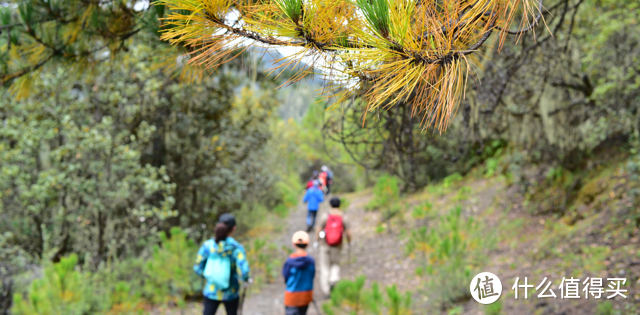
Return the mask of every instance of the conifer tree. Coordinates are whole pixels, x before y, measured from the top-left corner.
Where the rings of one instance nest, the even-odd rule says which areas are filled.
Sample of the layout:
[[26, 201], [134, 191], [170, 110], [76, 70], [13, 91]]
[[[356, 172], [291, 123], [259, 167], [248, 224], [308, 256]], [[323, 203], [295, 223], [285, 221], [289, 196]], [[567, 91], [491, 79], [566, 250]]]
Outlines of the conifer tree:
[[[19, 97], [28, 91], [29, 77], [48, 62], [55, 59], [86, 68], [127, 48], [127, 40], [138, 33], [161, 34], [162, 39], [187, 50], [186, 59], [200, 71], [213, 68], [236, 57], [252, 44], [269, 48], [280, 46], [298, 47], [299, 51], [279, 60], [281, 68], [291, 68], [303, 60], [311, 65], [291, 77], [288, 82], [295, 82], [319, 68], [330, 77], [325, 90], [327, 97], [336, 96], [338, 101], [347, 101], [356, 97], [363, 97], [365, 114], [404, 101], [410, 102], [415, 113], [422, 116], [424, 127], [433, 126], [442, 131], [450, 124], [463, 95], [468, 78], [478, 69], [479, 51], [495, 31], [495, 41], [501, 48], [508, 34], [518, 36], [533, 29], [542, 19], [543, 1], [519, 0], [442, 0], [429, 2], [418, 0], [257, 0], [247, 1], [225, 0], [159, 0], [150, 5], [138, 1], [120, 0], [50, 0], [21, 0], [3, 9], [0, 29], [8, 34], [0, 44], [0, 81], [11, 84]], [[163, 65], [169, 68], [179, 65], [173, 52]], [[187, 66], [186, 77], [199, 76]], [[159, 47], [158, 56], [168, 54]]]
[[77, 255], [73, 254], [68, 257], [62, 258], [59, 263], [49, 265], [44, 268], [44, 277], [33, 281], [30, 288], [26, 300], [21, 294], [14, 294], [14, 301], [13, 314], [19, 315], [36, 314], [48, 315], [59, 314], [79, 315], [89, 313], [91, 306], [87, 299], [92, 295], [91, 286], [87, 285], [86, 276], [75, 270], [76, 264], [78, 259]]

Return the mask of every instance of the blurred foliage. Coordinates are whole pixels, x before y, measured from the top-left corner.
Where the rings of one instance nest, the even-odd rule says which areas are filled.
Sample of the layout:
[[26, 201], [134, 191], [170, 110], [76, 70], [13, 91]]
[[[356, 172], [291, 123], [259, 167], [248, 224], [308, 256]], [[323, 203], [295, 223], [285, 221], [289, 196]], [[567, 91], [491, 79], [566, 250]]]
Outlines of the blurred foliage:
[[503, 314], [502, 312], [503, 306], [502, 302], [498, 301], [495, 302], [491, 304], [483, 306], [485, 315], [499, 315]]
[[[96, 263], [110, 255], [115, 255], [144, 246], [140, 242], [147, 236], [154, 234], [160, 222], [176, 215], [174, 194], [175, 184], [170, 182], [166, 166], [140, 163], [147, 147], [152, 145], [156, 127], [138, 116], [144, 104], [125, 106], [128, 98], [153, 99], [139, 94], [137, 84], [124, 87], [122, 78], [114, 78], [107, 72], [100, 82], [84, 85], [65, 80], [65, 70], [44, 73], [41, 80], [33, 80], [36, 88], [25, 101], [18, 102], [10, 98], [0, 100], [0, 116], [5, 126], [0, 132], [0, 229], [10, 233], [8, 240], [11, 245], [18, 246], [33, 258], [55, 260], [69, 252], [80, 253], [80, 259], [95, 259]], [[146, 88], [159, 87], [160, 82], [150, 79]], [[124, 63], [120, 74], [128, 73]], [[123, 94], [112, 90], [119, 86]], [[139, 100], [130, 100], [134, 105]], [[112, 78], [110, 82], [103, 81]]]
[[280, 155], [279, 164], [289, 177], [282, 181], [282, 184], [288, 184], [286, 190], [290, 193], [291, 199], [295, 194], [296, 202], [299, 197], [300, 192], [304, 191], [304, 185], [312, 176], [313, 171], [320, 171], [321, 165], [327, 165], [333, 171], [335, 178], [331, 189], [332, 193], [345, 193], [364, 188], [368, 183], [364, 168], [355, 165], [351, 157], [342, 146], [338, 145], [325, 138], [322, 124], [324, 115], [329, 114], [323, 110], [328, 105], [324, 102], [314, 102], [307, 104], [307, 110], [301, 121], [297, 121], [292, 118], [285, 121], [279, 121], [276, 125], [273, 132], [273, 139], [281, 139], [276, 148]]
[[[72, 71], [67, 75], [77, 77], [100, 73], [102, 65], [105, 61], [118, 61], [118, 54], [128, 52], [132, 47], [132, 38], [143, 39], [159, 43], [159, 31], [167, 25], [160, 20], [165, 14], [164, 6], [153, 5], [148, 2], [119, 0], [98, 2], [77, 0], [53, 0], [49, 1], [29, 0], [4, 1], [0, 10], [0, 52], [0, 84], [10, 86], [12, 96], [25, 99], [38, 86], [33, 84], [41, 74], [61, 65]], [[172, 74], [179, 74], [184, 78], [190, 77], [196, 79], [201, 77], [202, 71], [188, 67], [175, 66], [175, 58], [184, 51], [164, 44], [157, 47], [156, 56], [157, 65]]]
[[44, 272], [44, 277], [33, 281], [29, 290], [28, 297], [25, 299], [19, 294], [14, 295], [14, 301], [13, 314], [20, 315], [43, 314], [65, 314], [76, 315], [87, 314], [92, 311], [92, 306], [90, 302], [93, 294], [92, 286], [87, 280], [86, 275], [75, 270], [78, 258], [76, 254], [61, 259], [59, 263], [46, 266]]
[[[39, 265], [75, 252], [79, 263], [88, 272], [100, 272], [105, 262], [128, 261], [136, 257], [151, 257], [153, 245], [162, 243], [159, 232], [164, 230], [170, 236], [170, 227], [182, 227], [179, 238], [199, 243], [210, 237], [210, 229], [222, 212], [235, 212], [243, 216], [238, 231], [240, 238], [262, 222], [268, 211], [286, 214], [286, 208], [297, 202], [295, 178], [282, 169], [288, 165], [279, 146], [286, 141], [270, 137], [277, 134], [277, 117], [272, 114], [278, 102], [270, 88], [259, 81], [239, 80], [239, 70], [231, 64], [216, 75], [195, 83], [184, 83], [166, 75], [149, 61], [157, 52], [151, 45], [132, 45], [128, 53], [118, 55], [118, 62], [100, 65], [98, 74], [69, 76], [70, 69], [62, 67], [44, 70], [32, 83], [33, 91], [22, 101], [9, 97], [0, 98], [0, 120], [5, 128], [0, 128], [0, 255], [0, 293], [5, 296], [24, 291], [26, 279], [18, 281], [18, 274], [38, 278]], [[183, 283], [167, 283], [154, 288], [160, 292], [150, 293], [138, 288], [131, 289], [157, 298], [142, 297], [155, 301], [179, 300], [194, 289]], [[175, 252], [166, 257], [182, 262], [174, 266], [179, 269], [192, 264], [193, 255]], [[131, 274], [129, 279], [137, 279], [144, 273], [140, 267], [138, 274]], [[178, 271], [174, 270], [165, 280], [173, 279]], [[2, 310], [10, 306], [3, 298]], [[191, 278], [179, 276], [180, 281]], [[5, 88], [0, 93], [9, 95]]]
[[486, 258], [484, 253], [496, 244], [496, 240], [489, 235], [483, 234], [483, 227], [471, 217], [463, 216], [461, 207], [457, 206], [433, 222], [427, 222], [427, 225], [414, 229], [409, 237], [406, 247], [407, 254], [418, 260], [419, 265], [416, 271], [417, 275], [426, 279], [426, 292], [436, 309], [452, 307], [456, 303], [464, 301], [470, 298], [468, 282], [478, 267], [483, 263]]
[[373, 197], [367, 205], [367, 209], [372, 210], [383, 210], [390, 207], [394, 206], [398, 201], [400, 197], [398, 182], [398, 178], [388, 175], [382, 175], [378, 180], [375, 185], [373, 191]]
[[544, 5], [550, 10], [545, 15], [545, 19], [553, 35], [543, 34], [535, 41], [523, 40], [513, 46], [507, 46], [498, 54], [489, 53], [480, 76], [484, 84], [468, 92], [468, 103], [462, 107], [463, 118], [460, 122], [469, 138], [489, 143], [496, 139], [507, 142], [521, 152], [526, 164], [537, 163], [556, 163], [567, 169], [574, 171], [585, 166], [585, 160], [594, 152], [615, 147], [627, 141], [627, 136], [638, 133], [639, 124], [638, 107], [640, 103], [640, 73], [637, 65], [640, 60], [640, 35], [630, 30], [638, 27], [638, 1], [576, 0], [561, 0]]
[[[192, 228], [215, 222], [216, 214], [238, 208], [241, 202], [262, 200], [269, 204], [268, 195], [274, 203], [279, 198], [269, 193], [278, 178], [266, 165], [269, 151], [262, 151], [268, 145], [271, 111], [276, 102], [234, 85], [233, 77], [212, 77], [200, 84], [183, 84], [166, 77], [139, 60], [153, 52], [146, 47], [138, 46], [115, 66], [105, 67], [102, 75], [87, 82], [68, 80], [63, 70], [47, 73], [43, 80], [35, 80], [38, 88], [23, 102], [3, 98], [1, 116], [7, 127], [0, 130], [0, 152], [2, 160], [2, 224], [11, 224], [2, 230], [12, 232], [14, 241], [22, 245], [32, 256], [58, 255], [72, 250], [89, 254], [98, 261], [108, 254], [117, 255], [159, 229], [167, 229], [163, 222], [170, 218], [167, 224]], [[194, 228], [188, 232], [197, 239], [202, 239], [202, 228]], [[78, 244], [83, 240], [89, 244]]]
[[431, 218], [434, 215], [433, 210], [433, 205], [428, 201], [426, 201], [421, 204], [414, 207], [411, 213], [412, 218], [419, 220], [427, 218]]
[[[123, 260], [103, 262], [95, 272], [91, 266], [78, 266], [78, 256], [74, 254], [63, 258], [57, 263], [46, 263], [43, 278], [34, 280], [27, 292], [14, 294], [13, 314], [146, 314], [150, 305], [171, 305], [184, 308], [186, 300], [199, 294], [204, 281], [193, 272], [194, 259], [198, 248], [182, 229], [176, 227], [171, 229], [171, 238], [167, 237], [164, 232], [160, 233], [161, 243], [153, 249], [152, 255], [148, 257], [130, 257]], [[282, 261], [270, 259], [276, 254], [282, 254], [272, 246], [267, 248], [264, 240], [257, 239], [247, 247], [247, 252], [257, 285], [274, 281], [275, 273]]]
[[249, 288], [252, 293], [258, 293], [261, 285], [274, 282], [279, 280], [282, 264], [284, 263], [284, 259], [278, 257], [286, 257], [278, 247], [272, 242], [264, 238], [256, 238], [250, 243], [246, 245], [247, 258], [251, 267], [251, 274], [254, 281], [252, 286]]
[[420, 128], [420, 119], [406, 104], [399, 102], [388, 109], [370, 112], [363, 124], [358, 99], [325, 115], [325, 129], [330, 139], [345, 146], [354, 159], [369, 170], [380, 170], [403, 179], [403, 190], [416, 190], [453, 173], [465, 174], [481, 163], [485, 163], [487, 178], [502, 172], [511, 182], [527, 186], [524, 175], [533, 164], [550, 164], [574, 171], [587, 166], [587, 160], [595, 154], [623, 146], [631, 135], [639, 133], [640, 75], [640, 36], [635, 31], [639, 22], [637, 1], [559, 0], [545, 4], [544, 18], [553, 35], [543, 33], [535, 40], [522, 39], [515, 45], [505, 45], [500, 54], [485, 50], [487, 57], [477, 75], [479, 84], [468, 88], [459, 114], [445, 133], [435, 134]]
[[335, 110], [328, 111], [322, 116], [324, 124], [323, 129], [326, 139], [341, 146], [346, 154], [356, 163], [366, 169], [368, 173], [380, 172], [390, 174], [402, 180], [401, 190], [406, 191], [414, 191], [426, 185], [432, 181], [440, 180], [449, 174], [458, 170], [462, 162], [459, 157], [455, 157], [460, 141], [459, 126], [452, 126], [446, 133], [438, 134], [427, 132], [421, 127], [422, 121], [417, 117], [408, 104], [401, 102], [383, 111], [379, 110], [372, 114], [363, 123], [360, 109], [360, 100], [356, 100]]
[[377, 232], [387, 231], [392, 232], [391, 228], [393, 219], [398, 218], [398, 216], [402, 216], [404, 207], [400, 200], [400, 195], [398, 178], [385, 174], [379, 177], [373, 190], [373, 197], [365, 207], [366, 210], [373, 210], [380, 211], [381, 215]]
[[365, 289], [364, 287], [366, 280], [365, 276], [360, 276], [354, 281], [344, 280], [337, 283], [332, 292], [330, 300], [322, 305], [323, 312], [328, 315], [349, 314], [358, 315], [364, 315], [368, 314], [373, 315], [387, 314], [392, 315], [409, 315], [413, 314], [411, 309], [412, 305], [412, 300], [410, 292], [401, 293], [395, 285], [389, 286], [382, 290], [376, 281], [371, 285], [371, 289]]
[[605, 301], [597, 304], [595, 315], [612, 315], [614, 314], [614, 310], [613, 305], [611, 301]]
[[158, 304], [166, 304], [170, 303], [180, 306], [184, 306], [185, 297], [197, 294], [202, 288], [202, 279], [193, 272], [194, 258], [198, 252], [198, 247], [192, 240], [187, 238], [187, 234], [178, 227], [171, 228], [171, 239], [164, 232], [160, 232], [161, 244], [154, 246], [152, 256], [146, 264], [144, 271], [145, 278], [144, 285], [145, 293], [151, 297], [151, 302]]

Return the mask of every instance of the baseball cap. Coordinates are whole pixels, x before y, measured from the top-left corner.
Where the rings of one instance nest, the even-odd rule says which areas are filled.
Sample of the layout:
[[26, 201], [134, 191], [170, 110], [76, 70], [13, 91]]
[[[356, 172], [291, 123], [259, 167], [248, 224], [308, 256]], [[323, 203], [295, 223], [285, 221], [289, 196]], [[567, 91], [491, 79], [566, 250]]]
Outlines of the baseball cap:
[[298, 231], [293, 234], [292, 240], [293, 244], [308, 244], [309, 242], [309, 236], [306, 232], [302, 231]]
[[224, 223], [229, 228], [233, 228], [235, 225], [236, 227], [236, 221], [235, 216], [229, 213], [225, 213], [220, 216], [218, 222]]

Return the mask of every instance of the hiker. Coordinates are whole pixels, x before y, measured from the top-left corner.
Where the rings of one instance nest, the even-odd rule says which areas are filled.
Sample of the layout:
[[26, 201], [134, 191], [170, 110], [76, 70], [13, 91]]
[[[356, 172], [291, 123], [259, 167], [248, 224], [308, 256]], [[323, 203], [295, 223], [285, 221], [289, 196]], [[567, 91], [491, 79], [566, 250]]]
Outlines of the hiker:
[[318, 178], [319, 173], [317, 171], [313, 171], [313, 175], [312, 176], [307, 183], [306, 188], [307, 189], [311, 188], [313, 185], [314, 180], [317, 180]]
[[307, 190], [303, 199], [303, 203], [307, 203], [308, 212], [307, 221], [307, 232], [312, 231], [315, 225], [317, 212], [319, 208], [320, 203], [324, 201], [324, 193], [320, 190], [318, 181], [314, 181], [313, 186]]
[[227, 315], [237, 315], [238, 308], [241, 301], [239, 296], [240, 286], [239, 280], [250, 281], [249, 274], [250, 270], [245, 251], [243, 246], [231, 237], [237, 228], [235, 217], [231, 214], [226, 213], [220, 216], [218, 222], [215, 227], [215, 234], [214, 238], [207, 240], [198, 251], [196, 262], [194, 266], [194, 271], [199, 275], [205, 278], [206, 284], [203, 290], [204, 300], [204, 310], [203, 315], [214, 315], [220, 304], [224, 305]]
[[330, 200], [331, 208], [328, 213], [324, 213], [320, 219], [319, 228], [317, 232], [317, 237], [320, 241], [319, 261], [320, 265], [320, 289], [325, 295], [329, 296], [335, 285], [340, 279], [340, 266], [339, 264], [341, 251], [343, 246], [343, 239], [346, 235], [347, 242], [350, 247], [352, 238], [348, 223], [340, 209], [340, 199], [335, 197]]
[[324, 185], [326, 193], [328, 194], [330, 193], [330, 189], [333, 183], [333, 172], [325, 165], [324, 164], [321, 168], [321, 172], [318, 177], [322, 179], [324, 181]]
[[318, 176], [318, 182], [319, 180], [321, 190], [326, 194], [327, 192], [327, 177], [325, 172], [320, 172], [320, 173]]
[[284, 301], [286, 315], [306, 315], [309, 305], [313, 299], [313, 285], [315, 274], [315, 262], [313, 258], [307, 254], [306, 249], [309, 243], [309, 235], [303, 231], [298, 231], [292, 235], [292, 242], [295, 248], [295, 252], [288, 257], [283, 267], [282, 272], [286, 286]]

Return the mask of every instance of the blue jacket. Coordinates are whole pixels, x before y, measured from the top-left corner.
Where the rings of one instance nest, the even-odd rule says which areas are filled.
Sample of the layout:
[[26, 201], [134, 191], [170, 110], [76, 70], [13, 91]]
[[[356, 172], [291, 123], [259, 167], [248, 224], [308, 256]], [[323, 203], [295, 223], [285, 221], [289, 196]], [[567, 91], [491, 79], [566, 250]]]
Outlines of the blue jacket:
[[195, 265], [194, 270], [198, 275], [202, 276], [205, 268], [207, 259], [210, 253], [221, 253], [224, 251], [232, 257], [232, 270], [237, 270], [231, 274], [231, 280], [230, 287], [224, 290], [220, 290], [208, 282], [203, 289], [203, 295], [208, 299], [220, 301], [229, 301], [239, 298], [240, 280], [248, 280], [250, 270], [245, 251], [243, 246], [231, 237], [227, 237], [227, 239], [217, 244], [214, 239], [207, 240], [201, 247], [198, 252]]
[[317, 211], [319, 208], [319, 204], [324, 201], [324, 194], [319, 188], [315, 187], [312, 187], [307, 190], [303, 199], [303, 202], [307, 203], [307, 207], [309, 211]]
[[284, 302], [285, 306], [297, 307], [309, 305], [313, 298], [313, 285], [315, 274], [315, 263], [314, 259], [306, 254], [307, 253], [301, 254], [294, 253], [288, 258], [283, 267], [282, 271], [284, 279], [286, 285], [285, 298]]

